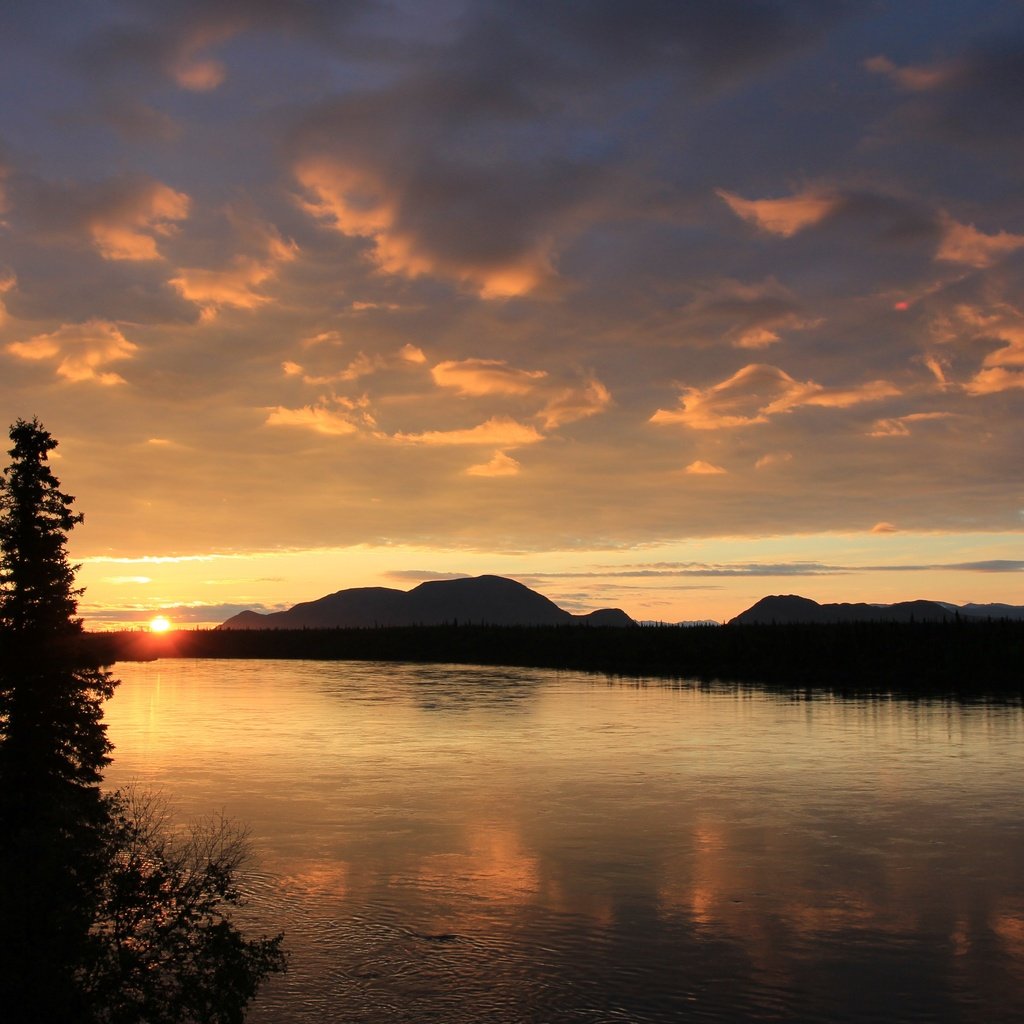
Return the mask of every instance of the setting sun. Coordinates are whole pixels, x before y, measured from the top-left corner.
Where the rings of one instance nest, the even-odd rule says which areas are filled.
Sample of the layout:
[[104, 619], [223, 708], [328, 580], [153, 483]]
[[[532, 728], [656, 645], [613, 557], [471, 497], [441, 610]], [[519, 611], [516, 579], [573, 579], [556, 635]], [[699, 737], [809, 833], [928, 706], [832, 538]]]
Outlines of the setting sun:
[[151, 632], [160, 633], [167, 632], [171, 627], [171, 623], [169, 619], [161, 614], [153, 618], [148, 625]]

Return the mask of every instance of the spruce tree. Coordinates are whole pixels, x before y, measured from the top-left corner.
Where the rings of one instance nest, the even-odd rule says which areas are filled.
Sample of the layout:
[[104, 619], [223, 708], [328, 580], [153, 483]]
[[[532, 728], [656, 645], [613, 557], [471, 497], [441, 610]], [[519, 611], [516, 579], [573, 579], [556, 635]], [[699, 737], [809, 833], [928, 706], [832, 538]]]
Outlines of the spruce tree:
[[79, 591], [74, 585], [74, 568], [69, 564], [66, 549], [68, 532], [84, 518], [71, 510], [74, 499], [63, 492], [48, 463], [48, 455], [58, 444], [37, 420], [18, 420], [10, 430], [12, 462], [0, 479], [0, 642], [3, 652], [0, 683], [0, 778], [29, 797], [43, 793], [59, 800], [93, 800], [111, 748], [102, 719], [102, 703], [113, 694], [114, 681], [91, 652], [76, 614]]
[[95, 910], [95, 887], [104, 867], [103, 836], [107, 815], [98, 786], [111, 749], [102, 720], [102, 705], [116, 685], [110, 674], [99, 664], [77, 618], [78, 595], [66, 550], [68, 532], [83, 520], [47, 463], [56, 442], [37, 420], [18, 420], [10, 429], [12, 461], [0, 479], [0, 907], [0, 982], [6, 998], [4, 1009], [12, 1020], [81, 1019], [81, 1004], [75, 970], [83, 956]]

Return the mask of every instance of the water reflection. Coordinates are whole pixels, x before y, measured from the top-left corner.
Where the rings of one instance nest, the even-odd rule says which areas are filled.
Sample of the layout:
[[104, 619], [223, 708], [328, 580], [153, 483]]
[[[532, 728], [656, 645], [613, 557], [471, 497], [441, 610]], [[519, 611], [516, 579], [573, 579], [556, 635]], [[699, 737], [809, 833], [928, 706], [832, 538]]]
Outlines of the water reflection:
[[268, 928], [288, 930], [295, 969], [272, 984], [251, 1017], [255, 1021], [666, 1021], [708, 1019], [992, 1021], [1024, 1018], [1024, 840], [1019, 789], [1024, 723], [1020, 709], [879, 701], [800, 701], [753, 692], [607, 684], [583, 675], [457, 667], [319, 663], [162, 662], [118, 667], [124, 681], [107, 715], [117, 749], [112, 784], [134, 777], [165, 784], [185, 816], [220, 808], [250, 823], [260, 855], [250, 912]]

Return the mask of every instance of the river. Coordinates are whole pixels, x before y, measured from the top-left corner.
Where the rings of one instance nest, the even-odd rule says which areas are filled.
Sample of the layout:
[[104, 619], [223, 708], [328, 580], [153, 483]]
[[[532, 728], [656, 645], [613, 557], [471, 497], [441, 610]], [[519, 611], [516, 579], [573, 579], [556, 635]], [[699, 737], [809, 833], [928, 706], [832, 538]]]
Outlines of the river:
[[170, 799], [179, 820], [221, 812], [249, 826], [254, 854], [244, 881], [247, 929], [286, 933], [292, 969], [266, 983], [249, 1016], [253, 1024], [539, 1022], [815, 1021], [986, 1022], [1024, 1020], [1024, 716], [1019, 705], [815, 697], [531, 669], [355, 662], [163, 660], [116, 665], [121, 683], [105, 714], [116, 750], [106, 784], [157, 787]]

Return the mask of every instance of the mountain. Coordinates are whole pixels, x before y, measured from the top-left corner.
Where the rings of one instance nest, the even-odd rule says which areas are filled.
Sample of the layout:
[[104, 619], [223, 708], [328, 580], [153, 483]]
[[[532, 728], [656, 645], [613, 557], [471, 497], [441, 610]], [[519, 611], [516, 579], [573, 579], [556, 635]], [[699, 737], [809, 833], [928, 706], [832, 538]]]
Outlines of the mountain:
[[994, 619], [1012, 619], [1019, 620], [1024, 619], [1024, 606], [1015, 606], [1001, 603], [979, 604], [969, 603], [958, 608], [961, 615], [965, 614], [975, 618]]
[[245, 611], [221, 623], [220, 629], [289, 629], [461, 624], [530, 625], [588, 624], [598, 626], [628, 626], [636, 623], [620, 609], [604, 609], [577, 616], [560, 608], [547, 598], [514, 580], [491, 575], [477, 577], [424, 582], [409, 592], [380, 587], [345, 589], [312, 601], [300, 603], [285, 611], [265, 614]]
[[1024, 619], [1024, 607], [999, 604], [957, 606], [933, 601], [919, 600], [884, 605], [861, 603], [844, 603], [822, 604], [797, 595], [774, 595], [762, 599], [733, 619], [730, 623], [739, 624], [869, 622], [949, 621], [958, 617], [1005, 619]]

